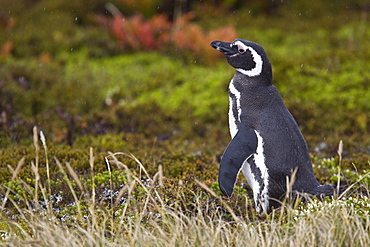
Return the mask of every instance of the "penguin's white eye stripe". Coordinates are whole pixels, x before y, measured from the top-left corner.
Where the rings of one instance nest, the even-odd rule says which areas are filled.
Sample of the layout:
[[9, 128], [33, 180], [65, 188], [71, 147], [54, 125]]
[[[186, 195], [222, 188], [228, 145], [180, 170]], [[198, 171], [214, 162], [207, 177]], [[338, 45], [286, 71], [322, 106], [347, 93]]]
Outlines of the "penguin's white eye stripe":
[[[238, 51], [241, 53], [243, 53], [248, 50], [251, 52], [253, 59], [256, 65], [253, 69], [249, 70], [245, 70], [241, 68], [237, 68], [236, 70], [250, 77], [254, 77], [260, 75], [262, 71], [262, 67], [263, 63], [262, 57], [251, 47], [250, 46], [246, 46], [243, 42], [239, 41], [237, 41], [231, 44], [234, 46], [236, 46], [238, 47]], [[244, 52], [239, 51], [242, 50], [244, 51]], [[237, 54], [233, 55], [236, 56]]]
[[233, 43], [233, 46], [237, 46], [238, 47], [238, 51], [241, 53], [243, 53], [247, 51], [249, 47], [245, 45], [241, 42], [239, 41], [235, 41], [237, 42]]

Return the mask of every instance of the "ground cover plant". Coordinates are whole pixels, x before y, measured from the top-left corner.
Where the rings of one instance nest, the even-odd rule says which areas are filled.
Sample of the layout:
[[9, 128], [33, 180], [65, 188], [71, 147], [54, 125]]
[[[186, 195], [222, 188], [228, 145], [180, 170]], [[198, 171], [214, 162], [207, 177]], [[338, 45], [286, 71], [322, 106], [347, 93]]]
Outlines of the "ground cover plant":
[[[0, 1], [0, 46], [0, 244], [6, 246], [94, 246], [98, 245], [119, 246], [244, 246], [299, 245], [322, 246], [368, 246], [370, 242], [369, 155], [370, 147], [369, 130], [369, 54], [368, 4], [364, 1], [325, 3], [307, 2], [216, 1], [200, 2], [190, 1], [171, 9], [172, 1], [142, 1], [141, 5], [128, 0], [113, 1], [109, 4], [99, 1], [77, 1], [67, 4], [63, 1]], [[273, 67], [274, 82], [297, 121], [309, 145], [315, 174], [321, 182], [350, 186], [344, 195], [336, 198], [291, 204], [288, 197], [283, 207], [260, 219], [254, 211], [251, 191], [241, 176], [237, 181], [235, 195], [229, 199], [222, 198], [216, 180], [220, 157], [229, 140], [227, 124], [227, 85], [234, 72], [208, 45], [214, 39], [239, 37], [257, 42], [265, 47]]]
[[[56, 156], [53, 162], [40, 154], [49, 152], [43, 132], [39, 134], [36, 127], [34, 133], [35, 156], [29, 165], [22, 158], [16, 168], [10, 168], [13, 177], [1, 187], [4, 192], [1, 222], [3, 243], [8, 246], [16, 246], [28, 244], [44, 246], [94, 246], [98, 245], [121, 246], [175, 246], [179, 245], [192, 246], [208, 246], [223, 245], [244, 246], [246, 242], [256, 246], [285, 245], [294, 246], [298, 243], [306, 245], [324, 245], [328, 246], [349, 245], [367, 246], [370, 242], [370, 237], [368, 233], [370, 227], [369, 172], [363, 175], [359, 174], [351, 187], [341, 198], [320, 200], [314, 199], [307, 204], [300, 203], [290, 204], [286, 202], [283, 207], [262, 219], [258, 217], [244, 188], [238, 187], [233, 198], [226, 201], [221, 197], [218, 187], [209, 181], [201, 182], [196, 179], [200, 166], [207, 166], [210, 162], [200, 164], [202, 160], [207, 161], [205, 157], [181, 157], [189, 165], [185, 170], [197, 167], [191, 172], [187, 171], [182, 178], [166, 176], [164, 170], [165, 164], [147, 170], [145, 165], [132, 154], [118, 153], [109, 153], [99, 162], [92, 148], [86, 154], [87, 167], [83, 176], [67, 162], [63, 165]], [[20, 175], [25, 166], [31, 166], [32, 172]], [[106, 170], [100, 171], [100, 165], [106, 166]], [[46, 171], [46, 176], [41, 175]]]

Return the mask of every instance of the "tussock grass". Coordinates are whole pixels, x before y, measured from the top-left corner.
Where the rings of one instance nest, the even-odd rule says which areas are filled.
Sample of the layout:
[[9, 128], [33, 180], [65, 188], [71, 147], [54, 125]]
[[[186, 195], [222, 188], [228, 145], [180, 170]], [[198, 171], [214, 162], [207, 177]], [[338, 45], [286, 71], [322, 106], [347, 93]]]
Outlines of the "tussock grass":
[[[288, 204], [261, 219], [250, 208], [251, 200], [245, 195], [239, 198], [245, 201], [245, 213], [240, 213], [230, 201], [224, 200], [199, 180], [198, 184], [204, 190], [194, 191], [181, 184], [169, 186], [165, 183], [162, 168], [158, 167], [158, 172], [151, 176], [146, 170], [144, 165], [134, 155], [121, 153], [110, 153], [106, 158], [107, 168], [110, 174], [107, 183], [110, 190], [107, 201], [100, 200], [94, 178], [94, 151], [90, 149], [91, 187], [87, 185], [68, 163], [63, 164], [56, 159], [59, 170], [64, 175], [74, 202], [62, 209], [56, 209], [52, 202], [53, 187], [50, 181], [43, 182], [38, 173], [38, 167], [48, 165], [48, 160], [42, 161], [37, 157], [40, 151], [37, 132], [34, 136], [36, 153], [34, 161], [30, 164], [24, 164], [24, 159], [20, 160], [18, 166], [12, 170], [13, 174], [12, 180], [24, 186], [23, 194], [10, 188], [1, 188], [5, 195], [2, 200], [0, 223], [0, 245], [7, 246], [182, 246], [370, 246], [370, 199], [366, 196], [370, 189], [359, 181], [363, 191], [345, 195], [340, 199], [328, 199], [324, 201], [313, 200], [306, 204], [298, 203], [292, 205]], [[118, 190], [114, 190], [112, 170], [113, 165], [125, 172], [126, 181]], [[27, 181], [21, 181], [17, 175], [24, 165], [33, 165], [34, 184], [30, 185]], [[122, 155], [131, 157], [139, 168], [139, 173], [133, 171], [120, 160]], [[41, 134], [44, 151], [47, 153], [45, 137]], [[29, 192], [31, 197], [24, 196]]]

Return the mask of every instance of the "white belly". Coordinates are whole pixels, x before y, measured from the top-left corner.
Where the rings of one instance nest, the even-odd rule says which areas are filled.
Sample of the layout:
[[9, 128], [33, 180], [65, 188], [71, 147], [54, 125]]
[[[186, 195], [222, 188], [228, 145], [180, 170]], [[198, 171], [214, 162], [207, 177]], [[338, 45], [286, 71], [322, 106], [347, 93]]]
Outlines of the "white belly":
[[242, 169], [243, 174], [247, 181], [250, 187], [252, 188], [257, 211], [260, 215], [267, 210], [269, 206], [269, 197], [268, 193], [269, 183], [269, 177], [268, 170], [265, 163], [265, 159], [263, 147], [263, 140], [259, 133], [256, 130], [255, 132], [257, 136], [258, 143], [256, 153], [249, 159], [253, 159], [256, 166], [260, 171], [261, 177], [259, 177], [259, 174], [254, 174], [251, 169], [251, 166], [246, 159], [243, 164]]
[[[260, 186], [257, 180], [257, 179], [251, 171], [250, 165], [247, 160], [245, 160], [242, 167], [242, 172], [247, 181], [247, 182], [253, 191], [254, 199], [256, 202], [258, 199], [258, 195], [260, 190]], [[253, 155], [251, 158], [253, 159]]]

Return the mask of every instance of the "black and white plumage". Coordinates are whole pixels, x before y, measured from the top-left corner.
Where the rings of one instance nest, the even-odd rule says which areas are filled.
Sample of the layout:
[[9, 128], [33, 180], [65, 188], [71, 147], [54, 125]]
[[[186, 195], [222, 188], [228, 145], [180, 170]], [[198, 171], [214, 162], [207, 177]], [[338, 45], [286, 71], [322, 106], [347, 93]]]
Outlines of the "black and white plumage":
[[253, 192], [256, 209], [259, 214], [269, 213], [272, 207], [280, 206], [279, 200], [283, 199], [287, 191], [287, 177], [289, 180], [296, 169], [295, 180], [291, 191], [319, 196], [326, 195], [333, 195], [335, 187], [331, 185], [320, 185], [314, 175], [306, 143], [295, 120], [286, 107], [279, 92], [272, 84], [272, 72], [271, 65], [263, 48], [255, 43], [241, 39], [237, 39], [230, 43], [219, 41], [212, 42], [211, 46], [224, 54], [229, 64], [235, 68], [236, 72], [229, 85], [229, 119], [230, 133], [232, 138], [221, 159], [218, 182], [221, 190], [226, 196], [231, 196], [239, 172], [242, 171]]

